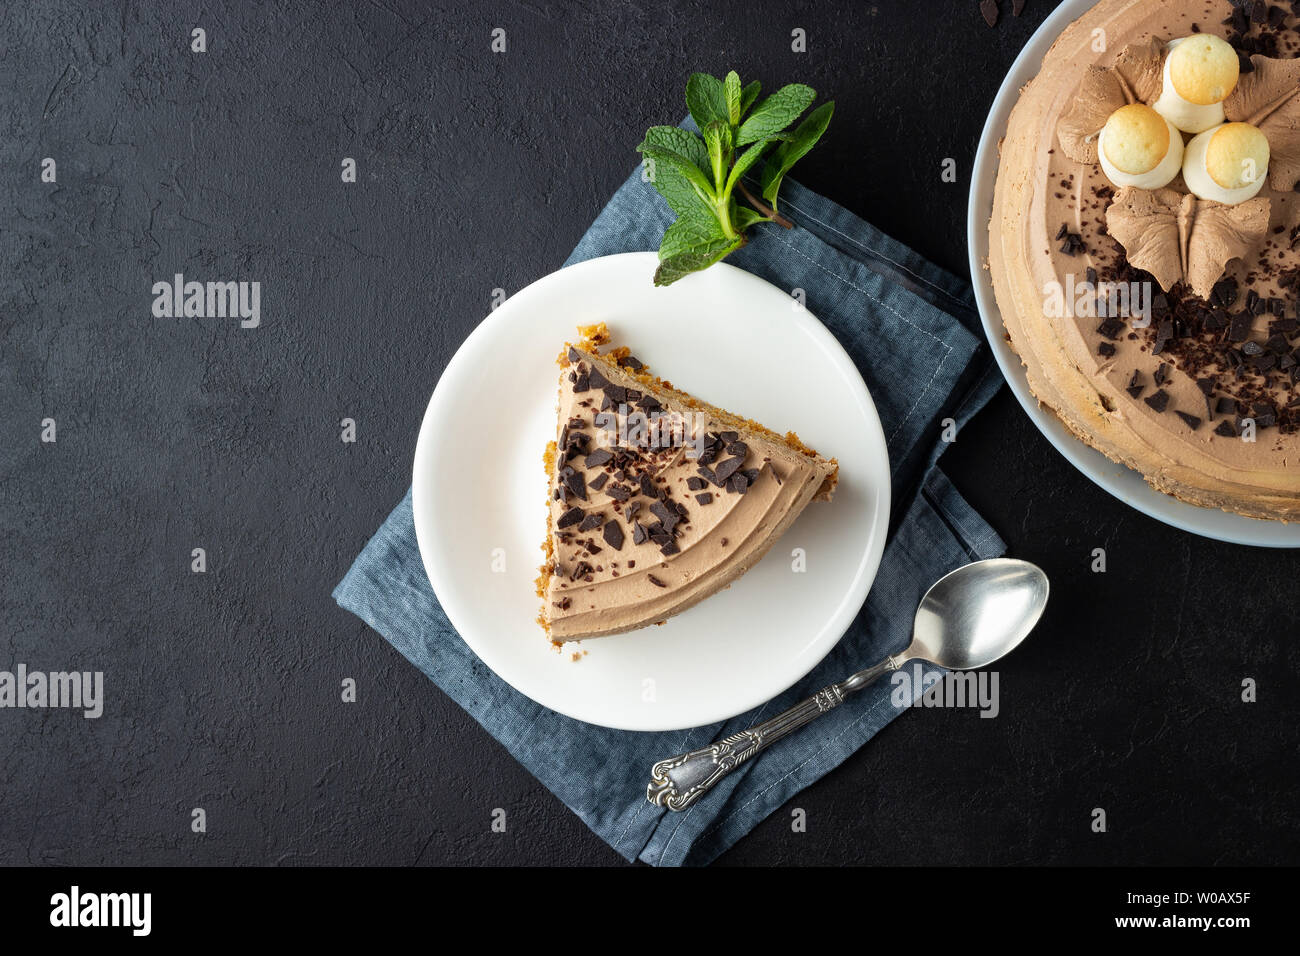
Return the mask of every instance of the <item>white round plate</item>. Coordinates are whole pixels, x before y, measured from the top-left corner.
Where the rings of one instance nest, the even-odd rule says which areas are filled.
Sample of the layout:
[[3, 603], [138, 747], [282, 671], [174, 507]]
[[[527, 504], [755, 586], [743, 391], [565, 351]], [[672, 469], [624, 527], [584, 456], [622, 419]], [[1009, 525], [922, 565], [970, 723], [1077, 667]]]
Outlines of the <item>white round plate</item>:
[[[839, 641], [866, 598], [883, 552], [890, 507], [890, 471], [882, 428], [867, 388], [848, 355], [825, 327], [787, 294], [749, 273], [723, 263], [664, 288], [654, 288], [655, 253], [630, 253], [592, 260], [552, 273], [512, 296], [474, 330], [447, 366], [429, 403], [417, 444], [413, 478], [414, 520], [423, 561], [440, 604], [466, 643], [501, 678], [536, 702], [576, 719], [625, 730], [677, 730], [731, 718], [776, 696], [810, 671]], [[546, 532], [547, 488], [542, 453], [555, 435], [557, 356], [564, 342], [577, 338], [576, 326], [602, 322], [653, 371], [701, 398], [783, 432], [791, 429], [823, 454], [840, 460], [840, 480], [832, 503], [812, 503], [764, 559], [731, 586], [660, 626], [566, 645], [557, 653], [536, 621], [540, 606], [534, 583]], [[794, 548], [806, 554], [806, 572], [793, 570]]]
[[1021, 88], [1037, 74], [1045, 53], [1066, 26], [1093, 6], [1096, 0], [1065, 0], [1042, 24], [1019, 55], [999, 89], [983, 131], [977, 153], [968, 210], [968, 244], [972, 279], [985, 333], [997, 361], [1013, 393], [1040, 431], [1083, 474], [1120, 500], [1151, 517], [1188, 532], [1228, 542], [1267, 547], [1300, 547], [1300, 524], [1266, 521], [1191, 505], [1151, 488], [1138, 472], [1118, 464], [1075, 437], [1051, 411], [1040, 406], [1030, 390], [1022, 363], [1008, 343], [985, 263], [989, 252], [988, 222], [991, 216], [995, 181], [998, 169], [998, 145]]

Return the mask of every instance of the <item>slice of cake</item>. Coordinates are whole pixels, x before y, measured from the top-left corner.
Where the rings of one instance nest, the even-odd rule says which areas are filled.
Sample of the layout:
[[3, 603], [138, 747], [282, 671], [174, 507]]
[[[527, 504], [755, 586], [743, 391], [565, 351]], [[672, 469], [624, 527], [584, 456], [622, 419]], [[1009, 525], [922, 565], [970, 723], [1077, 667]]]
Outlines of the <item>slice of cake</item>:
[[838, 477], [838, 462], [820, 457], [790, 432], [784, 437], [763, 426], [707, 404], [655, 377], [624, 348], [604, 349], [610, 339], [604, 324], [580, 328], [581, 341], [567, 345], [560, 357], [557, 439], [547, 449], [549, 516], [537, 594], [545, 601], [539, 621], [556, 643], [625, 632], [663, 621], [730, 585], [763, 556], [811, 500], [830, 500]]

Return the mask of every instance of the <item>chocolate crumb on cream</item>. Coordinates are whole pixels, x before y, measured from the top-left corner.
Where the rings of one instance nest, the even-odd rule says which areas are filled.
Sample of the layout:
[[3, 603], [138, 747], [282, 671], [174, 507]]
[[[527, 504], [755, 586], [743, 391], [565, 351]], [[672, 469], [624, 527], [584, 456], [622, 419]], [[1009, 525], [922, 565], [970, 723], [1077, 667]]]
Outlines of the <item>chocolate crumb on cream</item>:
[[[644, 363], [619, 348], [608, 348], [608, 333], [602, 325], [579, 329], [582, 339], [561, 351], [557, 438], [547, 453], [548, 532], [537, 590], [544, 603], [539, 621], [556, 643], [629, 631], [664, 621], [724, 588], [756, 563], [812, 500], [830, 500], [838, 477], [838, 463], [819, 456], [791, 434], [783, 435], [701, 401], [651, 375]], [[582, 601], [565, 599], [581, 583]]]

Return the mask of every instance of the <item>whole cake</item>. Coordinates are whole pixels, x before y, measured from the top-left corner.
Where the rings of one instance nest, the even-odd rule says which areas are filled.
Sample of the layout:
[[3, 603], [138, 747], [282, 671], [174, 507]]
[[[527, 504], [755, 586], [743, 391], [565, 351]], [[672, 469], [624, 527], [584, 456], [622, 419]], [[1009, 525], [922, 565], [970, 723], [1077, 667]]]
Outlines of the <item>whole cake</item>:
[[1300, 518], [1300, 178], [1300, 22], [1290, 4], [1219, 0], [1103, 0], [1064, 31], [1045, 57], [1040, 72], [1021, 92], [1002, 142], [990, 229], [989, 271], [1009, 342], [1024, 363], [1033, 393], [1080, 439], [1142, 474], [1153, 487], [1199, 506], [1281, 521]]
[[624, 347], [611, 348], [604, 324], [580, 328], [581, 340], [566, 346], [558, 358], [561, 370], [557, 408], [557, 437], [545, 454], [550, 514], [537, 590], [544, 603], [538, 620], [555, 643], [619, 633], [664, 621], [724, 588], [759, 561], [811, 501], [830, 499], [839, 476], [836, 460], [822, 458], [791, 433], [782, 436], [764, 426], [705, 403], [653, 375]]

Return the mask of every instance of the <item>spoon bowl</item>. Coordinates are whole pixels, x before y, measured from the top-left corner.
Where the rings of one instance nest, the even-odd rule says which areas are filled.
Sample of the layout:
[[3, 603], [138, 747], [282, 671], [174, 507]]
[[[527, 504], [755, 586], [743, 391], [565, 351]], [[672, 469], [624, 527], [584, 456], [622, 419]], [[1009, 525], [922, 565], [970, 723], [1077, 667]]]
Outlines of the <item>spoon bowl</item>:
[[904, 660], [923, 659], [950, 670], [967, 670], [985, 667], [1016, 648], [1032, 630], [1045, 610], [1049, 594], [1049, 583], [1046, 574], [1034, 564], [1022, 560], [1002, 558], [975, 562], [954, 570], [937, 581], [924, 596], [915, 616], [912, 642], [902, 656]]

